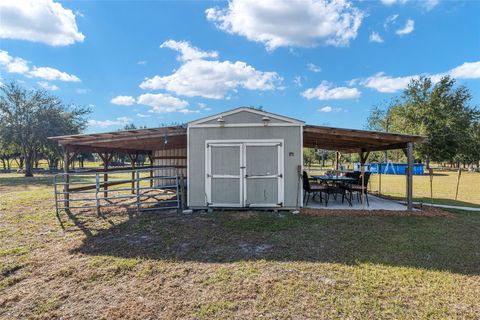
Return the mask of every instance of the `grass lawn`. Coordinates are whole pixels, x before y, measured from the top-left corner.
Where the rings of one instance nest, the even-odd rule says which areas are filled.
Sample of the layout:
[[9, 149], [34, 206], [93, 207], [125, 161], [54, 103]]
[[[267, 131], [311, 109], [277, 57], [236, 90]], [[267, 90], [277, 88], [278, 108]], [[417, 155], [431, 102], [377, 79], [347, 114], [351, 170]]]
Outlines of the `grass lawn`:
[[211, 214], [180, 215], [161, 213], [128, 214], [120, 210], [107, 213], [100, 219], [92, 212], [62, 214], [60, 225], [53, 208], [53, 196], [50, 177], [42, 176], [26, 179], [14, 174], [0, 176], [0, 319], [49, 318], [75, 319], [158, 318], [220, 319], [229, 318], [254, 319], [261, 318], [278, 319], [305, 318], [342, 319], [346, 318], [449, 319], [480, 319], [480, 214], [457, 211], [450, 217], [318, 217], [252, 212], [218, 212]]

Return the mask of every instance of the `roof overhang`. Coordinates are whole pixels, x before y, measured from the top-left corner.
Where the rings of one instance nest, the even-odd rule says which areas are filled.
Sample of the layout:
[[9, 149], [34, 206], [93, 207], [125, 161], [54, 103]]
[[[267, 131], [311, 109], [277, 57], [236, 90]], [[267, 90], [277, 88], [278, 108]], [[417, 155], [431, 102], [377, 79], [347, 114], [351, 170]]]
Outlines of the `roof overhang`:
[[131, 130], [103, 133], [85, 134], [73, 135], [50, 137], [49, 139], [57, 141], [63, 147], [73, 151], [84, 152], [100, 152], [149, 153], [155, 150], [169, 149], [186, 148], [187, 144], [187, 131], [185, 127], [179, 126], [173, 127], [165, 127], [159, 128]]
[[345, 153], [352, 153], [372, 151], [380, 151], [406, 148], [408, 143], [422, 143], [426, 138], [422, 136], [391, 133], [361, 130], [337, 128], [311, 125], [305, 125], [303, 128], [303, 146], [309, 148], [332, 150], [339, 151]]

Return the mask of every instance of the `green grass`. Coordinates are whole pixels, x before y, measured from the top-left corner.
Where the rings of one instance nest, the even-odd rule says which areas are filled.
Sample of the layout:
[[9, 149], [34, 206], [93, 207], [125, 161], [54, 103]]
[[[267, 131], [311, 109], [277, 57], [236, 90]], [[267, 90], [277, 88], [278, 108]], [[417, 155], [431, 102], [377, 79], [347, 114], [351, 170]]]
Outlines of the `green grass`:
[[[360, 319], [476, 319], [480, 318], [480, 246], [480, 213], [451, 210], [451, 217], [319, 217], [259, 212], [215, 212], [211, 214], [178, 215], [161, 212], [128, 215], [122, 210], [109, 211], [101, 219], [93, 212], [74, 213], [70, 216], [61, 214], [62, 228], [54, 212], [51, 186], [43, 183], [28, 185], [31, 181], [8, 175], [0, 175], [2, 194], [0, 204], [0, 318], [13, 319], [37, 318], [120, 318], [255, 319], [259, 318]], [[3, 184], [4, 179], [14, 179], [15, 183]]]

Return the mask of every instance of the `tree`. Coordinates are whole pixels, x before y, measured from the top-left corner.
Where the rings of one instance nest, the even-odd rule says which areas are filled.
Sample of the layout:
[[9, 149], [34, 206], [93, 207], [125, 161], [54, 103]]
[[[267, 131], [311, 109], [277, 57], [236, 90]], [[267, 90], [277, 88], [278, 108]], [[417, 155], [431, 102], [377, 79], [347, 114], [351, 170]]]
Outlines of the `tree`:
[[50, 136], [72, 134], [78, 133], [85, 127], [86, 123], [84, 116], [90, 112], [88, 109], [74, 106], [65, 106], [61, 100], [54, 96], [48, 94], [42, 90], [26, 90], [13, 81], [0, 87], [0, 132], [4, 140], [17, 147], [23, 158], [25, 163], [25, 176], [33, 176], [32, 171], [33, 165], [36, 155], [43, 153], [58, 159], [60, 152], [57, 145], [53, 142], [47, 139]]
[[471, 135], [469, 129], [479, 116], [478, 110], [470, 106], [471, 94], [465, 86], [455, 86], [455, 80], [446, 75], [435, 85], [430, 78], [422, 77], [411, 81], [400, 98], [392, 102], [385, 111], [373, 110], [368, 120], [368, 127], [379, 128], [393, 132], [422, 135], [427, 136], [427, 141], [417, 146], [416, 151], [416, 156], [425, 160], [428, 166], [430, 161], [453, 161], [455, 157], [462, 153], [462, 148], [470, 148], [471, 143], [465, 143]]

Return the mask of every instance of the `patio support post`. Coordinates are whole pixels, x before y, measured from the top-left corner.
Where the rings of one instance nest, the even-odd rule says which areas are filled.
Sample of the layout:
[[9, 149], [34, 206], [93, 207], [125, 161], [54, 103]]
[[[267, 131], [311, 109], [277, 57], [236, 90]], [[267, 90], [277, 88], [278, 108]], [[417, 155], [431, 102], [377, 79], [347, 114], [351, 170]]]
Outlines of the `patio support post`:
[[335, 153], [336, 157], [335, 159], [337, 160], [335, 162], [336, 166], [336, 171], [340, 170], [339, 169], [339, 164], [340, 154], [337, 150]]
[[406, 189], [407, 197], [407, 210], [410, 211], [413, 209], [413, 167], [414, 163], [413, 152], [413, 143], [408, 141], [407, 146], [407, 151], [406, 149], [407, 156], [407, 160], [408, 164], [407, 169], [407, 181], [406, 185], [407, 185]]
[[103, 183], [104, 181], [104, 198], [107, 199], [108, 197], [108, 168], [113, 156], [113, 153], [107, 153], [101, 154], [103, 153], [98, 153], [103, 162], [104, 172]]

